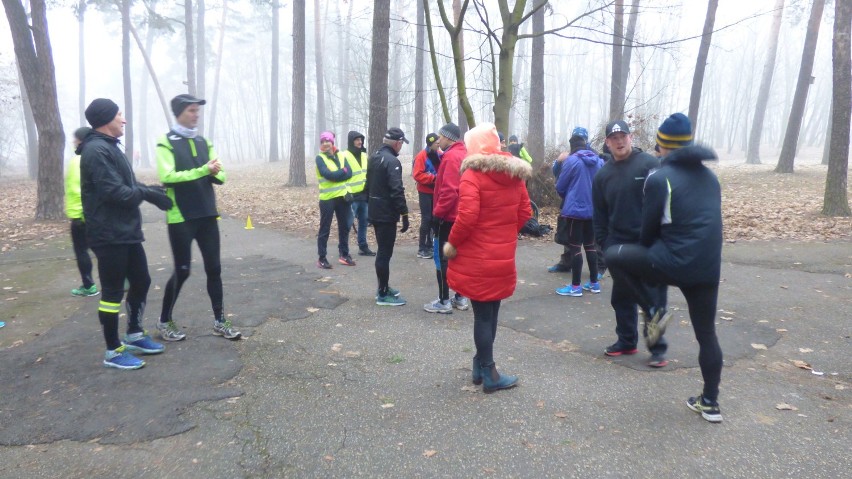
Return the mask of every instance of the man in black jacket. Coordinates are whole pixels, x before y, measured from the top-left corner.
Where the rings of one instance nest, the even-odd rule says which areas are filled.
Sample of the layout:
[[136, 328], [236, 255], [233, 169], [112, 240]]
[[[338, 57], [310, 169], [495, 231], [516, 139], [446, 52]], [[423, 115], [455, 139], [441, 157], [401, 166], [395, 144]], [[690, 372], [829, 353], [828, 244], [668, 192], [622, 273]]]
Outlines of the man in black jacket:
[[722, 240], [721, 187], [714, 173], [703, 165], [703, 161], [716, 160], [716, 154], [710, 149], [693, 144], [691, 123], [686, 115], [675, 113], [665, 120], [657, 131], [657, 144], [663, 165], [649, 175], [645, 185], [640, 244], [615, 244], [606, 251], [607, 259], [613, 271], [623, 272], [624, 279], [634, 292], [646, 318], [651, 318], [648, 328], [648, 341], [650, 345], [661, 339], [671, 315], [645, 287], [648, 282], [678, 286], [687, 302], [690, 319], [699, 347], [699, 365], [705, 382], [702, 394], [687, 399], [687, 406], [710, 422], [721, 422], [722, 418], [717, 401], [723, 360], [715, 329], [715, 321], [720, 277]]
[[[640, 232], [644, 182], [650, 171], [659, 166], [659, 159], [632, 146], [632, 137], [626, 121], [618, 120], [609, 123], [606, 128], [606, 144], [612, 156], [596, 175], [593, 181], [593, 198], [595, 239], [604, 251], [610, 246], [616, 244], [635, 244], [640, 242]], [[611, 304], [615, 312], [617, 341], [603, 351], [608, 356], [632, 355], [638, 352], [638, 325], [637, 300], [621, 274], [609, 265], [613, 280], [611, 294]], [[652, 367], [659, 368], [669, 364], [665, 357], [668, 345], [662, 337], [658, 343], [648, 346], [652, 355], [648, 364]], [[652, 288], [656, 298], [655, 304], [665, 305], [666, 287]]]
[[386, 306], [398, 306], [406, 304], [399, 291], [389, 286], [390, 264], [396, 237], [396, 226], [401, 216], [402, 222], [401, 232], [407, 231], [409, 227], [408, 211], [402, 177], [402, 168], [398, 156], [403, 144], [409, 142], [401, 129], [394, 127], [388, 130], [384, 136], [381, 148], [369, 158], [366, 189], [369, 193], [369, 219], [374, 228], [378, 249], [375, 262], [378, 285], [376, 304]]
[[[93, 129], [84, 139], [76, 152], [81, 155], [81, 194], [86, 226], [87, 242], [98, 259], [98, 268], [102, 292], [98, 313], [107, 347], [103, 365], [120, 369], [139, 369], [146, 363], [135, 357], [130, 351], [146, 354], [163, 353], [164, 347], [150, 338], [141, 326], [150, 280], [145, 252], [142, 244], [144, 240], [139, 204], [144, 200], [152, 203], [162, 210], [171, 209], [172, 201], [163, 191], [137, 183], [130, 163], [117, 144], [123, 133], [125, 121], [117, 104], [107, 99], [100, 98], [93, 101], [84, 112]], [[121, 342], [118, 335], [118, 318], [123, 297], [125, 278], [129, 284], [126, 304], [128, 323], [127, 333]]]

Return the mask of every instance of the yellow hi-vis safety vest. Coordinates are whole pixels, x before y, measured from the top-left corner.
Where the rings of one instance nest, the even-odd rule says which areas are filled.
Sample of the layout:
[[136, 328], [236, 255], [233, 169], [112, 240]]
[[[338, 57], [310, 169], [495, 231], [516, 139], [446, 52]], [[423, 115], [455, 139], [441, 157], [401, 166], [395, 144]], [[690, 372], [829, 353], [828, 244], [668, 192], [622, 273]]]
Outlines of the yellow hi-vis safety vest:
[[[339, 182], [330, 181], [320, 174], [319, 168], [316, 168], [316, 174], [319, 187], [319, 200], [329, 200], [338, 197], [344, 197], [348, 191], [347, 181]], [[339, 168], [334, 159], [323, 153], [318, 154], [324, 161], [327, 168], [332, 172], [341, 169], [346, 164], [346, 159], [339, 154], [341, 165]]]
[[349, 190], [353, 194], [362, 192], [365, 187], [367, 171], [368, 157], [365, 151], [360, 153], [360, 161], [355, 159], [353, 154], [348, 150], [341, 153], [343, 157], [348, 163], [352, 169], [352, 176], [347, 183]]

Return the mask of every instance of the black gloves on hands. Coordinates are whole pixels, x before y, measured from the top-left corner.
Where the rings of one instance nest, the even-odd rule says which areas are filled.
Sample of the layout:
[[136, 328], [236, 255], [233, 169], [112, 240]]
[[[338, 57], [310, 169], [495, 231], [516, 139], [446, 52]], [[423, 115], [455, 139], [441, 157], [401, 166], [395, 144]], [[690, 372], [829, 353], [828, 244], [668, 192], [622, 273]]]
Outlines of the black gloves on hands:
[[148, 202], [154, 205], [162, 211], [166, 211], [173, 207], [173, 201], [168, 197], [163, 189], [157, 187], [143, 186], [144, 190], [143, 199]]
[[402, 216], [402, 226], [399, 232], [402, 233], [406, 232], [409, 228], [409, 219], [407, 214], [403, 215]]

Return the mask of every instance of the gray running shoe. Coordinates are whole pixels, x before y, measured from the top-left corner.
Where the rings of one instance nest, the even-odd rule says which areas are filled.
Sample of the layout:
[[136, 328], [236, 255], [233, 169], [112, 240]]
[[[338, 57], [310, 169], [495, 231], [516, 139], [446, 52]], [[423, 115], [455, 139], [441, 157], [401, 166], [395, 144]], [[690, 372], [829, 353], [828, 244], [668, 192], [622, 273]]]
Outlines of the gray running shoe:
[[470, 304], [468, 298], [458, 294], [456, 294], [450, 301], [453, 308], [457, 309], [461, 311], [469, 310]]
[[214, 334], [222, 336], [227, 339], [232, 340], [236, 340], [241, 338], [241, 333], [233, 328], [230, 320], [226, 320], [221, 322], [214, 320], [214, 327], [213, 325]]
[[453, 307], [450, 302], [442, 302], [439, 298], [434, 301], [424, 305], [424, 310], [431, 313], [452, 314]]
[[163, 340], [170, 341], [180, 341], [186, 339], [186, 334], [181, 331], [177, 326], [173, 320], [165, 323], [158, 322], [156, 327], [160, 336]]

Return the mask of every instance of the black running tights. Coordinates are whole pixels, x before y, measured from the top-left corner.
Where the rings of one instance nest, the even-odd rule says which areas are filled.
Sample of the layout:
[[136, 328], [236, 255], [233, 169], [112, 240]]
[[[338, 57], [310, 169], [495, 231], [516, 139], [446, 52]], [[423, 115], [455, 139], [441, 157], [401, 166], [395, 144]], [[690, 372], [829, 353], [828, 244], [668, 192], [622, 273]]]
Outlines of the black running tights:
[[385, 222], [373, 222], [377, 245], [377, 252], [375, 260], [375, 267], [378, 283], [378, 291], [379, 295], [386, 295], [389, 284], [390, 268], [390, 262], [393, 252], [397, 231], [396, 229], [397, 223]]
[[223, 288], [221, 276], [220, 249], [220, 235], [216, 217], [205, 217], [168, 225], [168, 235], [174, 259], [174, 271], [165, 288], [160, 322], [164, 323], [172, 320], [172, 311], [183, 284], [190, 277], [191, 261], [191, 250], [193, 239], [197, 242], [202, 257], [207, 280], [207, 291], [210, 298], [215, 320], [221, 320], [223, 312]]
[[594, 235], [593, 224], [592, 220], [585, 220], [568, 218], [569, 240], [569, 249], [571, 257], [572, 277], [572, 284], [576, 286], [581, 285], [581, 277], [583, 262], [582, 254], [584, 249], [590, 273], [590, 282], [597, 282], [598, 268], [597, 252]]
[[88, 248], [86, 238], [86, 229], [85, 222], [80, 219], [72, 219], [70, 228], [72, 243], [78, 269], [81, 275], [82, 285], [85, 288], [89, 288], [95, 284], [92, 275], [93, 264], [88, 253]]
[[130, 244], [108, 245], [92, 248], [98, 260], [98, 269], [102, 292], [99, 308], [99, 318], [108, 350], [116, 350], [121, 344], [118, 334], [118, 320], [121, 302], [124, 295], [125, 278], [129, 284], [126, 304], [128, 315], [128, 334], [142, 332], [141, 321], [151, 280], [148, 271], [146, 254], [141, 243]]

